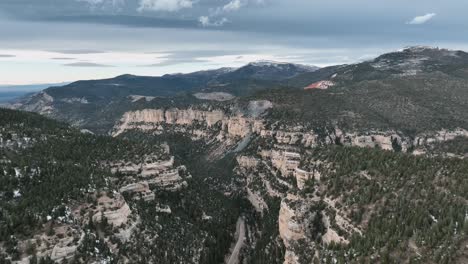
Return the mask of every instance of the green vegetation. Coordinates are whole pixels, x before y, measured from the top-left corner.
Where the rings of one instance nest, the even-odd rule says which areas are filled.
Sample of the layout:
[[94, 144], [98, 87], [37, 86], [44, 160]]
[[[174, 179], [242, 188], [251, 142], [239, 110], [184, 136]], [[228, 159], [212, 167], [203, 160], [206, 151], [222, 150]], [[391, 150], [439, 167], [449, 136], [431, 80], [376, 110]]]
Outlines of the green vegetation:
[[[109, 187], [105, 180], [112, 174], [106, 169], [106, 164], [110, 161], [139, 161], [146, 155], [163, 155], [161, 148], [157, 145], [147, 146], [145, 142], [137, 143], [126, 140], [81, 133], [62, 124], [42, 117], [36, 114], [24, 113], [14, 111], [0, 110], [2, 128], [1, 137], [3, 141], [34, 142], [30, 145], [21, 144], [28, 147], [0, 148], [0, 241], [4, 241], [12, 235], [23, 237], [29, 236], [46, 221], [46, 217], [54, 208], [70, 201], [82, 199], [87, 192], [92, 192], [96, 189]], [[29, 140], [25, 141], [26, 136]]]
[[[399, 262], [410, 259], [419, 263], [453, 263], [457, 258], [458, 250], [462, 242], [466, 242], [468, 233], [468, 222], [466, 218], [468, 193], [468, 161], [461, 160], [417, 157], [373, 149], [366, 149], [343, 147], [333, 147], [324, 149], [314, 149], [310, 155], [313, 159], [324, 160], [333, 164], [328, 170], [324, 170], [321, 180], [327, 189], [321, 195], [339, 199], [338, 207], [345, 211], [356, 224], [365, 228], [362, 236], [356, 234], [352, 237], [350, 245], [341, 249], [348, 253], [348, 261], [360, 263], [372, 257], [393, 262]], [[362, 172], [366, 172], [366, 177], [362, 176]]]

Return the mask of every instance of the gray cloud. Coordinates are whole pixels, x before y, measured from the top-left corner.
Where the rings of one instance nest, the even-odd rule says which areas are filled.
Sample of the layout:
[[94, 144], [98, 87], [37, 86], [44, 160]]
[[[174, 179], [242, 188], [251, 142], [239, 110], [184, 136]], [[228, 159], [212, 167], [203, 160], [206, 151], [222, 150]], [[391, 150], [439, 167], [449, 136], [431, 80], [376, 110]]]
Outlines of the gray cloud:
[[16, 55], [4, 54], [0, 54], [0, 58], [9, 58], [16, 57]]
[[248, 50], [220, 50], [214, 49], [212, 50], [176, 50], [160, 52], [155, 52], [154, 54], [163, 53], [167, 53], [171, 54], [165, 57], [164, 56], [165, 61], [158, 63], [151, 64], [145, 65], [141, 65], [141, 67], [160, 67], [176, 65], [183, 64], [197, 63], [210, 62], [207, 60], [198, 59], [201, 57], [212, 57], [228, 55], [235, 55], [244, 53]]
[[77, 58], [65, 57], [56, 57], [52, 58], [49, 59], [53, 60], [74, 60]]
[[94, 24], [117, 25], [129, 27], [142, 28], [198, 28], [197, 24], [198, 20], [194, 18], [186, 18], [158, 17], [127, 15], [122, 15], [95, 15], [59, 16], [43, 18], [42, 21], [58, 23], [77, 23]]
[[77, 55], [82, 54], [95, 54], [106, 53], [106, 51], [96, 50], [78, 49], [74, 50], [57, 50], [53, 51], [55, 52], [63, 54], [73, 54]]
[[101, 64], [89, 62], [78, 62], [74, 63], [65, 64], [62, 66], [77, 67], [115, 67], [111, 65], [109, 65]]
[[[26, 81], [24, 77], [25, 67], [9, 67], [7, 58], [2, 60], [0, 67], [8, 69], [11, 83], [20, 82], [52, 82], [77, 78], [99, 78], [124, 73], [155, 75], [170, 72], [206, 69], [208, 63], [200, 62], [197, 58], [221, 57], [217, 67], [223, 63], [229, 66], [229, 60], [221, 56], [228, 55], [233, 56], [255, 54], [287, 58], [291, 56], [306, 63], [324, 65], [340, 63], [352, 63], [368, 54], [373, 55], [411, 45], [427, 45], [468, 50], [468, 21], [465, 14], [468, 9], [468, 1], [456, 0], [396, 0], [390, 1], [358, 0], [354, 1], [344, 0], [322, 1], [300, 0], [240, 0], [239, 5], [233, 0], [193, 0], [192, 6], [172, 12], [164, 11], [160, 8], [138, 11], [141, 0], [127, 0], [114, 4], [113, 0], [90, 0], [86, 1], [68, 0], [0, 0], [0, 54], [16, 54], [23, 59], [22, 55], [13, 50], [36, 51], [59, 51], [63, 54], [47, 55], [54, 58], [82, 57], [74, 54], [89, 54], [106, 51], [111, 52], [145, 53], [154, 51], [172, 53], [164, 63], [158, 63], [160, 56], [155, 55], [153, 68], [135, 67], [136, 65], [151, 64], [148, 60], [130, 63], [90, 60], [95, 62], [113, 65], [117, 67], [102, 68], [98, 71], [75, 71], [57, 66], [57, 62], [61, 64], [82, 61], [41, 61], [40, 73], [32, 74]], [[423, 26], [410, 26], [404, 22], [411, 22], [416, 14], [424, 15], [428, 11], [438, 14]], [[204, 16], [209, 18], [203, 24], [199, 19]], [[60, 76], [51, 68], [64, 71]], [[219, 48], [219, 52], [204, 51]], [[230, 22], [220, 23], [224, 17]]]

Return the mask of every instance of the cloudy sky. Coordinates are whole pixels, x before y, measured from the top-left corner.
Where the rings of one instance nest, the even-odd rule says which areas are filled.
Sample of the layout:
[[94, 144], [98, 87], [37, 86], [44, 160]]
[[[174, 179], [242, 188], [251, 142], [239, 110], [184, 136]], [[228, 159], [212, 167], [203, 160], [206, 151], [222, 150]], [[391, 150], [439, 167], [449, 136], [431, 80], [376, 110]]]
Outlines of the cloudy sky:
[[227, 66], [239, 66], [255, 60], [273, 60], [312, 64], [320, 66], [355, 62], [371, 58], [381, 53], [413, 45], [427, 45], [468, 50], [468, 0], [394, 0], [390, 1], [378, 0], [0, 0], [0, 84], [27, 84], [50, 83], [110, 77], [126, 73], [142, 75], [161, 75], [167, 73], [185, 72]]

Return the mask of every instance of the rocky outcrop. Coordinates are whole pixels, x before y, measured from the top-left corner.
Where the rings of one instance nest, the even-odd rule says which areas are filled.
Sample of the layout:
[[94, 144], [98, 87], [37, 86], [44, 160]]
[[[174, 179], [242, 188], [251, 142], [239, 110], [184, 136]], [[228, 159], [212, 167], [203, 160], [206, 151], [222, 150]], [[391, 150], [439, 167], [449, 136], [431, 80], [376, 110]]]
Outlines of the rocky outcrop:
[[181, 188], [185, 186], [187, 186], [187, 182], [181, 177], [181, 172], [185, 172], [185, 167], [181, 166], [174, 169], [168, 170], [156, 175], [147, 181], [151, 185], [152, 185], [169, 190], [176, 190]]
[[98, 198], [98, 205], [96, 209], [93, 214], [93, 221], [97, 222], [101, 222], [104, 216], [107, 219], [108, 223], [116, 227], [120, 226], [127, 223], [132, 212], [131, 212], [130, 208], [126, 202], [123, 198], [119, 193], [115, 193], [112, 198], [107, 195], [103, 195]]
[[401, 132], [391, 130], [387, 131], [370, 131], [362, 133], [354, 132], [345, 132], [338, 128], [329, 131], [325, 134], [320, 135], [312, 131], [306, 132], [303, 127], [290, 127], [292, 128], [278, 130], [272, 129], [268, 130], [264, 129], [259, 132], [259, 135], [264, 138], [273, 138], [277, 144], [284, 144], [308, 148], [322, 145], [339, 144], [347, 146], [374, 148], [378, 148], [391, 151], [396, 150], [406, 152], [409, 150], [413, 150], [415, 154], [420, 153], [424, 153], [424, 146], [430, 145], [439, 142], [443, 142], [451, 140], [457, 137], [468, 137], [468, 131], [464, 129], [444, 130], [422, 133], [413, 138], [405, 135]]
[[114, 129], [113, 135], [116, 136], [127, 130], [133, 129], [148, 130], [156, 129], [160, 124], [183, 125], [191, 125], [196, 122], [205, 123], [209, 128], [225, 118], [224, 112], [219, 110], [210, 111], [206, 111], [191, 109], [184, 109], [172, 108], [167, 110], [159, 109], [147, 109], [136, 111], [126, 112]]
[[[172, 157], [168, 160], [158, 160], [158, 156], [153, 158], [157, 161], [145, 161], [140, 163], [126, 162], [121, 161], [112, 163], [110, 167], [111, 167], [111, 172], [114, 173], [120, 172], [120, 173], [128, 175], [134, 175], [138, 174], [144, 177], [155, 175], [161, 172], [172, 168], [174, 164], [174, 157]], [[151, 157], [147, 158], [151, 160]]]
[[260, 162], [261, 161], [253, 157], [247, 156], [239, 156], [237, 157], [237, 161], [239, 165], [240, 166], [246, 168], [254, 168], [258, 166]]
[[184, 109], [172, 108], [165, 111], [165, 121], [167, 124], [190, 125], [197, 121], [200, 122], [205, 122], [209, 128], [210, 127], [220, 121], [224, 119], [224, 112], [219, 110], [209, 111], [203, 111], [191, 109]]
[[[243, 138], [250, 134], [255, 133], [259, 134], [264, 128], [263, 120], [247, 116], [240, 114], [229, 116], [220, 110], [205, 111], [192, 109], [193, 108], [185, 109], [172, 108], [167, 110], [159, 109], [148, 109], [129, 112], [125, 113], [118, 123], [115, 126], [112, 133], [115, 137], [128, 130], [136, 129], [145, 131], [158, 130], [164, 130], [163, 124], [178, 126], [191, 126], [198, 123], [206, 125], [207, 130], [211, 128], [217, 123], [221, 123], [221, 134], [233, 138]], [[264, 108], [268, 108], [270, 104], [255, 101], [251, 108], [252, 115], [257, 115], [262, 112]], [[189, 130], [179, 129], [178, 132], [189, 132], [198, 137], [203, 137], [209, 135], [205, 131], [197, 130]]]
[[243, 117], [241, 116], [230, 117], [226, 122], [225, 120], [228, 134], [235, 137], [242, 137], [242, 138], [253, 132], [253, 128], [252, 126], [253, 124], [252, 119]]
[[458, 129], [450, 130], [444, 129], [442, 130], [430, 133], [425, 133], [417, 136], [414, 140], [414, 145], [417, 146], [422, 146], [439, 142], [443, 142], [455, 139], [457, 137], [468, 137], [468, 130], [457, 128]]
[[284, 177], [288, 177], [293, 176], [294, 171], [300, 165], [301, 155], [298, 153], [282, 150], [273, 150], [269, 151], [262, 151], [261, 154], [264, 159], [270, 159], [271, 163], [273, 167], [279, 170]]
[[[279, 233], [282, 240], [285, 246], [286, 251], [285, 256], [284, 264], [296, 264], [300, 263], [299, 258], [294, 249], [294, 245], [299, 241], [304, 241], [306, 237], [305, 229], [299, 219], [296, 211], [291, 204], [299, 201], [299, 197], [289, 194], [287, 198], [282, 200], [279, 215], [278, 223]], [[313, 246], [313, 242], [309, 246]]]
[[128, 193], [134, 196], [132, 197], [137, 200], [142, 199], [145, 201], [151, 201], [155, 199], [155, 194], [151, 191], [149, 187], [149, 183], [146, 181], [140, 181], [142, 182], [131, 183], [120, 188], [119, 191], [121, 193]]
[[60, 262], [66, 259], [67, 260], [73, 258], [80, 244], [84, 237], [84, 233], [82, 233], [81, 236], [80, 240], [76, 243], [74, 243], [74, 238], [72, 237], [67, 237], [63, 239], [62, 239], [54, 246], [50, 255], [51, 260], [55, 262]]
[[313, 179], [318, 179], [320, 178], [320, 174], [318, 171], [314, 171], [310, 172], [299, 168], [298, 166], [294, 171], [294, 176], [296, 179], [298, 189], [302, 190], [304, 188], [307, 181]]
[[52, 113], [54, 109], [53, 106], [54, 98], [48, 94], [46, 92], [42, 91], [28, 98], [26, 102], [20, 102], [11, 106], [15, 109], [21, 110], [40, 113], [40, 114], [47, 115]]
[[295, 209], [289, 204], [292, 202], [298, 201], [298, 197], [293, 195], [288, 195], [287, 199], [283, 199], [281, 204], [278, 222], [279, 228], [279, 233], [284, 243], [286, 248], [290, 247], [292, 241], [296, 241], [305, 238], [305, 234], [304, 230], [302, 226], [299, 222], [297, 218]]

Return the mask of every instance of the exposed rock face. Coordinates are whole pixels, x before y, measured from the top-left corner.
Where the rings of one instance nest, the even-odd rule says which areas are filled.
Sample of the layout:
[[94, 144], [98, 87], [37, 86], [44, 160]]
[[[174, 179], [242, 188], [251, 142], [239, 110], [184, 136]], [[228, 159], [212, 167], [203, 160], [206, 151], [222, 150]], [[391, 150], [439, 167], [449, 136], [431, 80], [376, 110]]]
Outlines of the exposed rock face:
[[296, 212], [289, 204], [288, 202], [293, 201], [298, 201], [298, 197], [292, 195], [288, 195], [288, 199], [291, 201], [284, 200], [281, 202], [281, 206], [280, 210], [278, 223], [279, 225], [279, 232], [282, 239], [287, 249], [291, 245], [291, 241], [295, 240], [296, 241], [305, 238], [305, 234], [303, 229], [297, 219]]
[[[308, 219], [306, 219], [306, 209], [302, 208], [303, 204], [301, 199], [295, 195], [289, 194], [286, 198], [282, 200], [279, 215], [278, 223], [280, 236], [286, 248], [284, 264], [293, 264], [304, 263], [298, 254], [308, 254], [313, 255], [313, 252], [315, 242], [309, 239], [307, 233]], [[305, 248], [308, 252], [298, 252], [295, 248], [300, 244], [309, 245]], [[316, 214], [312, 217], [318, 217]], [[309, 252], [310, 248], [313, 250]]]
[[220, 121], [224, 118], [224, 112], [219, 110], [209, 111], [202, 111], [198, 110], [190, 109], [181, 110], [176, 108], [171, 108], [173, 109], [168, 109], [165, 113], [165, 120], [167, 124], [190, 125], [196, 121], [201, 122], [206, 122], [207, 126], [209, 127], [215, 124]]
[[65, 259], [72, 259], [75, 254], [77, 250], [78, 246], [81, 242], [84, 236], [84, 233], [82, 233], [81, 237], [78, 243], [74, 243], [74, 238], [72, 237], [67, 237], [63, 239], [53, 247], [50, 257], [53, 261], [59, 262]]
[[263, 213], [264, 210], [268, 208], [268, 206], [264, 200], [263, 200], [262, 196], [258, 194], [258, 193], [247, 188], [247, 198], [254, 207], [258, 213]]
[[36, 112], [44, 115], [51, 114], [53, 110], [52, 103], [54, 102], [54, 98], [45, 92], [43, 91], [29, 98], [29, 100], [27, 104], [23, 104], [19, 103], [18, 105], [14, 105], [12, 106], [13, 108], [22, 110], [27, 111]]
[[132, 194], [134, 199], [140, 199], [140, 196], [143, 200], [147, 201], [150, 201], [155, 199], [155, 194], [151, 191], [149, 187], [149, 183], [146, 181], [140, 181], [142, 182], [131, 183], [120, 188], [119, 191], [121, 193], [128, 193]]
[[242, 138], [253, 132], [253, 128], [252, 127], [253, 123], [251, 119], [242, 117], [243, 116], [236, 116], [238, 117], [233, 117], [228, 119], [226, 123], [227, 127], [228, 134], [235, 137], [237, 136]]
[[174, 157], [172, 156], [169, 160], [155, 161], [157, 162], [147, 163], [145, 162], [141, 164], [141, 175], [144, 176], [148, 176], [155, 175], [163, 171], [170, 169], [174, 166]]
[[115, 173], [119, 172], [126, 176], [123, 184], [118, 191], [121, 193], [129, 193], [133, 195], [133, 199], [142, 199], [146, 201], [155, 200], [155, 195], [150, 188], [158, 187], [167, 190], [177, 190], [186, 186], [187, 186], [186, 178], [187, 179], [191, 177], [185, 166], [174, 167], [174, 157], [172, 156], [167, 160], [156, 160], [158, 157], [148, 157], [144, 159], [145, 161], [138, 164], [132, 163], [115, 162], [111, 166], [111, 172]]
[[[119, 172], [125, 174], [133, 174], [131, 175], [139, 174], [142, 176], [150, 176], [155, 175], [161, 172], [172, 168], [174, 164], [174, 157], [172, 157], [168, 160], [159, 160], [148, 162], [142, 162], [137, 164], [130, 162], [126, 163], [122, 162], [116, 162], [111, 165], [111, 171], [114, 173]], [[156, 160], [159, 157], [155, 157]]]
[[419, 146], [438, 142], [442, 142], [452, 140], [456, 138], [457, 137], [468, 137], [468, 131], [464, 129], [458, 128], [459, 129], [451, 130], [447, 130], [445, 129], [431, 133], [427, 133], [420, 135], [419, 135], [415, 138], [414, 143], [415, 146]]
[[134, 183], [121, 187], [119, 190], [120, 193], [126, 193], [124, 192], [134, 193], [138, 193], [145, 192], [149, 190], [149, 185], [147, 182], [143, 181], [141, 182]]
[[[114, 128], [113, 136], [117, 136], [127, 130], [135, 129], [144, 130], [150, 130], [163, 129], [160, 124], [179, 125], [192, 125], [196, 123], [201, 123], [210, 128], [219, 122], [222, 124], [222, 132], [232, 138], [238, 137], [242, 138], [252, 133], [259, 133], [264, 128], [263, 121], [252, 117], [247, 117], [242, 115], [228, 116], [221, 110], [205, 111], [191, 109], [182, 109], [172, 108], [167, 110], [155, 109], [147, 109], [138, 111], [126, 112]], [[269, 104], [264, 102], [253, 102], [252, 111], [256, 116], [259, 112], [263, 112], [265, 107], [269, 108]], [[199, 137], [207, 136], [207, 132], [200, 130], [191, 130], [190, 132]], [[179, 129], [180, 132], [184, 132], [184, 129]]]
[[284, 177], [287, 177], [292, 176], [295, 170], [300, 164], [301, 155], [298, 153], [293, 152], [272, 150], [271, 152], [264, 152], [264, 155], [268, 156], [271, 158], [271, 162], [274, 168], [276, 168], [281, 172]]
[[165, 123], [175, 125], [190, 125], [196, 122], [206, 123], [209, 128], [220, 121], [225, 117], [223, 112], [219, 110], [209, 111], [205, 111], [190, 109], [185, 109], [181, 110], [176, 108], [172, 108], [167, 110], [157, 109], [144, 109], [144, 110], [128, 112], [124, 114], [119, 123], [115, 128], [114, 136], [117, 136], [126, 130], [133, 129], [149, 130], [157, 128], [159, 124]]
[[180, 172], [185, 170], [181, 167], [165, 171], [149, 180], [148, 181], [149, 184], [152, 185], [166, 189], [175, 190], [179, 189], [187, 185], [187, 182], [181, 177]]
[[[114, 137], [129, 129], [152, 130], [165, 129], [160, 125], [165, 124], [182, 126], [186, 125], [190, 126], [199, 123], [205, 124], [208, 129], [221, 122], [221, 130], [214, 139], [220, 141], [230, 138], [243, 138], [254, 133], [264, 138], [272, 138], [279, 144], [291, 145], [308, 148], [322, 145], [337, 144], [360, 147], [379, 148], [391, 151], [397, 149], [406, 152], [410, 149], [423, 152], [425, 151], [416, 148], [429, 144], [453, 139], [458, 136], [468, 137], [468, 131], [461, 129], [436, 131], [419, 135], [414, 138], [407, 136], [400, 132], [391, 130], [387, 131], [368, 131], [364, 133], [352, 132], [346, 132], [336, 127], [321, 134], [306, 129], [301, 126], [293, 127], [275, 126], [266, 130], [265, 121], [259, 116], [273, 105], [268, 101], [250, 101], [248, 108], [248, 116], [239, 114], [230, 116], [220, 110], [204, 111], [190, 108], [186, 109], [171, 108], [166, 110], [158, 109], [147, 109], [125, 113], [118, 124], [114, 128]], [[213, 134], [207, 133], [207, 129], [186, 129], [182, 127], [178, 132], [189, 132], [197, 139], [208, 137]]]
[[128, 205], [120, 194], [116, 193], [113, 198], [106, 195], [101, 196], [98, 200], [98, 206], [94, 213], [93, 217], [93, 221], [97, 222], [101, 222], [103, 215], [107, 219], [108, 223], [114, 226], [118, 227], [128, 222], [130, 214], [132, 213]]
[[238, 158], [237, 156], [237, 161], [239, 165], [239, 166], [247, 168], [254, 168], [258, 166], [260, 162], [258, 159], [252, 157], [246, 156], [239, 156]]
[[298, 189], [302, 190], [305, 186], [305, 184], [308, 180], [313, 179], [318, 179], [320, 178], [320, 174], [318, 171], [314, 171], [310, 172], [299, 168], [298, 166], [294, 171], [294, 176], [296, 179]]

